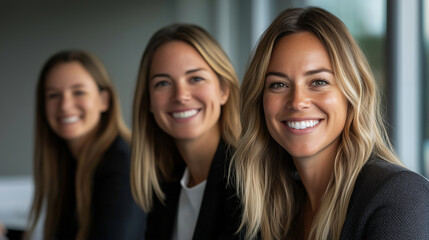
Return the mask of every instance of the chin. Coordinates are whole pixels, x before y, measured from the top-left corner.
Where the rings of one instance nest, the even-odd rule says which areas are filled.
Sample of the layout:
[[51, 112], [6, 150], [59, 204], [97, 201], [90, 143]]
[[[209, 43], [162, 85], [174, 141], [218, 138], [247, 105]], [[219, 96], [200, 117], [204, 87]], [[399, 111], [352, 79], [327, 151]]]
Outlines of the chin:
[[286, 151], [294, 158], [307, 158], [315, 155], [317, 151], [316, 151], [313, 149], [297, 149], [285, 148]]

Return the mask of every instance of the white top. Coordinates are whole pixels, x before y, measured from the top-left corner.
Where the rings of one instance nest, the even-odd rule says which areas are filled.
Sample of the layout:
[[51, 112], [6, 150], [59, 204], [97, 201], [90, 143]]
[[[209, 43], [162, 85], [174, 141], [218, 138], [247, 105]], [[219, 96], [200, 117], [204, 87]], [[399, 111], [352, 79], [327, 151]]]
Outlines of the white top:
[[182, 186], [179, 199], [178, 211], [174, 228], [173, 233], [173, 240], [191, 240], [193, 236], [199, 213], [200, 208], [202, 201], [205, 188], [206, 184], [206, 180], [190, 188], [187, 187], [189, 182], [189, 173], [188, 168], [186, 168], [180, 182]]

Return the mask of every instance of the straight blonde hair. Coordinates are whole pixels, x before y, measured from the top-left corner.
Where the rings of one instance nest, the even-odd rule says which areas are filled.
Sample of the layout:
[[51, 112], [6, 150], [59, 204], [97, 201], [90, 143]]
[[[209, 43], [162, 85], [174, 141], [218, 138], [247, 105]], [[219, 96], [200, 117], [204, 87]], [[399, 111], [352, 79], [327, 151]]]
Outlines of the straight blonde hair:
[[231, 63], [227, 56], [215, 39], [207, 32], [199, 26], [186, 24], [173, 24], [158, 30], [150, 39], [145, 49], [141, 62], [134, 98], [133, 111], [131, 177], [131, 184], [133, 195], [137, 203], [147, 212], [151, 210], [153, 202], [153, 193], [163, 202], [165, 196], [160, 186], [160, 181], [167, 181], [181, 177], [176, 173], [184, 163], [176, 159], [179, 154], [172, 138], [160, 129], [150, 111], [150, 104], [148, 87], [150, 66], [154, 53], [161, 45], [173, 41], [182, 41], [195, 48], [202, 57], [216, 74], [222, 87], [229, 87], [229, 97], [227, 101], [222, 107], [219, 121], [221, 137], [228, 145], [235, 146], [240, 132], [240, 125], [238, 109], [238, 79]]
[[357, 176], [364, 165], [371, 157], [377, 157], [396, 164], [400, 163], [390, 143], [379, 108], [378, 93], [373, 75], [364, 55], [343, 23], [331, 13], [319, 8], [310, 7], [305, 9], [300, 8], [288, 9], [280, 13], [262, 36], [245, 74], [242, 84], [240, 113], [243, 130], [237, 149], [232, 161], [232, 166], [236, 172], [236, 184], [243, 207], [243, 216], [240, 228], [245, 230], [245, 239], [256, 238], [259, 232], [263, 239], [297, 239], [297, 226], [305, 197], [305, 190], [301, 182], [296, 179], [296, 170], [290, 155], [270, 136], [265, 121], [262, 100], [265, 78], [273, 49], [277, 41], [284, 36], [300, 32], [310, 32], [318, 38], [328, 52], [335, 76], [342, 92], [348, 100], [348, 111], [345, 125], [335, 159], [333, 172], [320, 206], [311, 226], [310, 239], [339, 239], [350, 199]]
[[44, 240], [54, 239], [60, 216], [60, 209], [64, 208], [64, 188], [65, 175], [74, 174], [64, 162], [73, 161], [65, 141], [55, 134], [49, 125], [46, 115], [45, 83], [48, 75], [52, 69], [61, 64], [73, 62], [78, 62], [92, 76], [100, 91], [107, 91], [110, 97], [109, 107], [107, 111], [102, 113], [94, 136], [83, 149], [76, 161], [78, 162], [76, 173], [75, 186], [78, 220], [78, 230], [76, 239], [80, 240], [87, 239], [90, 227], [92, 186], [94, 173], [104, 153], [118, 135], [130, 142], [131, 135], [122, 118], [119, 99], [106, 70], [100, 61], [94, 56], [86, 52], [77, 50], [61, 51], [49, 58], [42, 68], [38, 81], [36, 91], [36, 108], [34, 154], [34, 173], [35, 191], [30, 216], [30, 228], [27, 238], [33, 232], [40, 217], [43, 203], [46, 202], [46, 217], [44, 225]]

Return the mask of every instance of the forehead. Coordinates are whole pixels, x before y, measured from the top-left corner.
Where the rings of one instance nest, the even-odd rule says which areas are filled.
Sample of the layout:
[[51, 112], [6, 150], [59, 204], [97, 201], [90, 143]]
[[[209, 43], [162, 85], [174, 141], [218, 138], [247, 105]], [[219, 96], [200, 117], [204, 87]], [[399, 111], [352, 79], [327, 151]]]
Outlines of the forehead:
[[97, 86], [96, 82], [87, 70], [78, 62], [74, 61], [75, 62], [61, 63], [53, 67], [48, 73], [46, 77], [45, 84], [45, 89], [61, 89], [70, 87], [78, 85], [80, 86], [91, 87]]
[[331, 69], [330, 58], [326, 49], [322, 43], [313, 33], [307, 32], [297, 32], [299, 33], [294, 33], [284, 36], [277, 40], [276, 44], [274, 45], [272, 54], [270, 60], [270, 67], [277, 67], [294, 66], [298, 65], [301, 66], [305, 66], [309, 68], [323, 67]]
[[326, 51], [326, 50], [323, 44], [319, 38], [313, 33], [308, 31], [300, 31], [302, 32], [291, 33], [283, 36], [276, 40], [274, 47], [274, 49], [279, 47], [280, 46], [283, 48], [287, 47], [290, 49], [288, 50], [294, 49], [298, 49], [302, 51], [312, 51], [322, 49]]
[[200, 68], [210, 68], [206, 61], [201, 55], [194, 47], [187, 43], [182, 41], [172, 41], [165, 43], [158, 47], [153, 54], [150, 69], [151, 74], [155, 74], [160, 72], [180, 70]]

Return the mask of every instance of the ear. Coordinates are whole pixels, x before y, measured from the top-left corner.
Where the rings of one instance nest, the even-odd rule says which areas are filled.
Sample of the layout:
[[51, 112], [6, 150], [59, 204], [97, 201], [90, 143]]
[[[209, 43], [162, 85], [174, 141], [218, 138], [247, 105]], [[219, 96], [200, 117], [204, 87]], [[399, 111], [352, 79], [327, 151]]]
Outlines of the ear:
[[227, 101], [229, 97], [229, 87], [227, 86], [228, 85], [223, 83], [221, 84], [221, 88], [220, 95], [221, 93], [220, 100], [221, 105], [224, 105]]
[[110, 97], [111, 97], [109, 92], [107, 90], [103, 90], [100, 92], [101, 102], [101, 112], [106, 112], [110, 107]]

